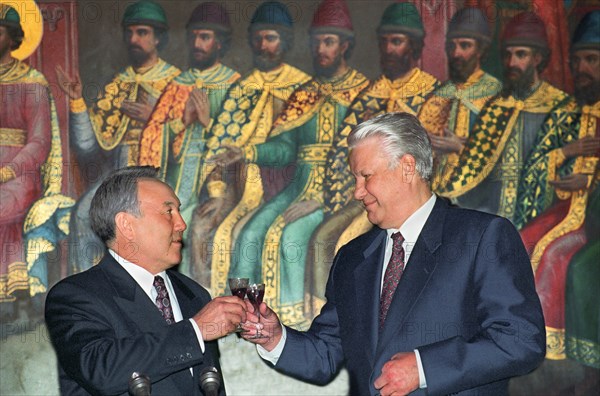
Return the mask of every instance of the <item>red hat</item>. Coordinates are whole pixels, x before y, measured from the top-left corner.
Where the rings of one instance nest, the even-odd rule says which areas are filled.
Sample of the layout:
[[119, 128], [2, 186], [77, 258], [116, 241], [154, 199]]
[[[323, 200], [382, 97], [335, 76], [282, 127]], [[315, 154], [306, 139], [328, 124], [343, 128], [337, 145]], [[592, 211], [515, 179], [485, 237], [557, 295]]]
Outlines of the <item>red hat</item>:
[[193, 10], [186, 26], [189, 29], [204, 29], [215, 30], [227, 33], [231, 33], [231, 26], [229, 17], [226, 10], [219, 4], [215, 2], [206, 2], [200, 4]]
[[344, 35], [354, 36], [353, 27], [348, 7], [344, 0], [324, 0], [319, 6], [315, 12], [310, 28], [310, 33], [314, 34], [323, 33], [346, 34]]
[[506, 25], [501, 38], [502, 47], [515, 46], [522, 46], [535, 47], [545, 49], [549, 49], [546, 28], [544, 23], [534, 12], [524, 12], [514, 16]]

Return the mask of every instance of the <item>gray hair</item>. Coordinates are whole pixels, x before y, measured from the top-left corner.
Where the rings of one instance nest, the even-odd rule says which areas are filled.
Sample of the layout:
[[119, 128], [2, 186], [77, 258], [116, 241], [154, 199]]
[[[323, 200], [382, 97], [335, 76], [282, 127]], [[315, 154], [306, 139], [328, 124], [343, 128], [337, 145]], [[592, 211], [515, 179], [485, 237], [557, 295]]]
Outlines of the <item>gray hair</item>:
[[431, 144], [426, 131], [416, 117], [408, 113], [398, 112], [380, 114], [379, 115], [356, 126], [347, 138], [349, 150], [354, 148], [367, 138], [379, 136], [382, 140], [381, 150], [391, 159], [389, 167], [393, 169], [397, 167], [402, 156], [409, 154], [415, 158], [417, 172], [423, 180], [430, 181], [432, 176], [433, 160]]
[[159, 169], [151, 166], [133, 166], [120, 169], [113, 172], [102, 182], [91, 201], [90, 214], [90, 221], [92, 229], [105, 244], [113, 240], [116, 235], [115, 230], [116, 226], [115, 221], [115, 217], [117, 213], [122, 212], [130, 213], [136, 216], [141, 216], [138, 199], [137, 188], [140, 179], [152, 179], [163, 182], [158, 177]]

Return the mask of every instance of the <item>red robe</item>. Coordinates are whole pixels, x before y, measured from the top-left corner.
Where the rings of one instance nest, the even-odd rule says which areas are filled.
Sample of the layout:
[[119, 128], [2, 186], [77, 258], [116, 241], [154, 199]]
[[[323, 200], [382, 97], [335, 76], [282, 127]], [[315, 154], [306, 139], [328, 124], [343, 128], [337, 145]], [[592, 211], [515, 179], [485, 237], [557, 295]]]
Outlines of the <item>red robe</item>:
[[51, 109], [47, 86], [41, 73], [18, 61], [4, 73], [0, 73], [0, 99], [2, 104], [0, 108], [0, 169], [10, 167], [14, 173], [14, 178], [0, 183], [0, 244], [1, 248], [0, 265], [0, 301], [14, 301], [12, 294], [15, 290], [28, 289], [25, 250], [23, 246], [23, 223], [29, 208], [42, 194], [41, 166], [45, 163], [50, 150], [52, 137], [51, 122]]

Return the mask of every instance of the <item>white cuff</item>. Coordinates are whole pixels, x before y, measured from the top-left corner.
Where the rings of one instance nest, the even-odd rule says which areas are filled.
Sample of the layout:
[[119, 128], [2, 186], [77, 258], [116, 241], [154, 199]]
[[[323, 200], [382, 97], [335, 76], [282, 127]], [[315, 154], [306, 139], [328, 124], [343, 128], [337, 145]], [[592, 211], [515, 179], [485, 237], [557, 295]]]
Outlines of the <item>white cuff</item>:
[[276, 365], [284, 348], [287, 337], [286, 327], [282, 325], [282, 333], [281, 338], [278, 344], [270, 351], [266, 350], [265, 348], [258, 344], [256, 345], [257, 351], [260, 357], [265, 360], [275, 365]]
[[427, 388], [427, 385], [424, 371], [421, 360], [419, 351], [415, 348], [414, 352], [416, 356], [417, 365], [418, 369], [419, 377], [419, 388], [424, 389], [422, 388]]
[[205, 345], [203, 339], [202, 333], [197, 324], [193, 319], [194, 318], [190, 318], [189, 320], [191, 323], [196, 334], [202, 353], [204, 354], [205, 350]]

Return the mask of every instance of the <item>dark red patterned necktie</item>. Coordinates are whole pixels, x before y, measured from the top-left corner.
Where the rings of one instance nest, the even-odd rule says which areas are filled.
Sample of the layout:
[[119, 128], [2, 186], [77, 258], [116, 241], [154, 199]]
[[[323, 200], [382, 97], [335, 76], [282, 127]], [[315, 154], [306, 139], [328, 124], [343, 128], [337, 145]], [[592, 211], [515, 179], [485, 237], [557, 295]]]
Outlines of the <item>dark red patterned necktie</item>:
[[174, 318], [171, 304], [168, 292], [163, 278], [159, 275], [155, 276], [153, 284], [157, 292], [157, 295], [155, 303], [161, 314], [166, 321], [169, 325], [175, 322]]
[[379, 323], [380, 328], [383, 328], [385, 321], [393, 296], [403, 272], [404, 266], [405, 252], [402, 246], [404, 239], [400, 232], [392, 233], [393, 244], [392, 253], [384, 277], [382, 290], [380, 298]]

